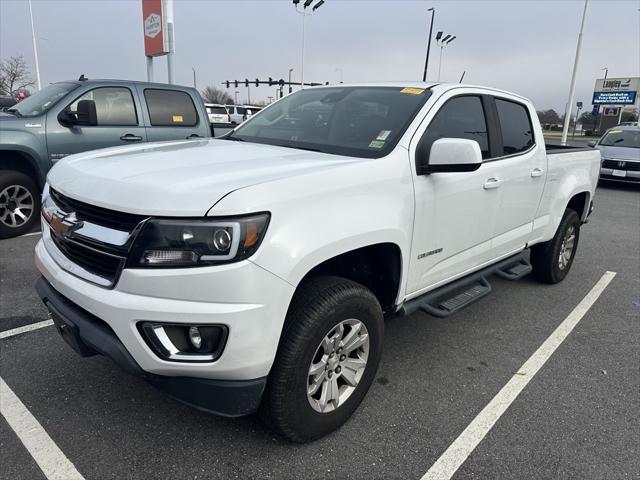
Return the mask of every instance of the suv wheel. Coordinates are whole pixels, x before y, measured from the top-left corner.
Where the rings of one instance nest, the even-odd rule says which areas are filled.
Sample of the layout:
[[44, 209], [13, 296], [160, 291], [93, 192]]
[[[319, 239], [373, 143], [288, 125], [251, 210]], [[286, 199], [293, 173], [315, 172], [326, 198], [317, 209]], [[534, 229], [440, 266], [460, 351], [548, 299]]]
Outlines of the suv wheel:
[[346, 422], [361, 402], [375, 377], [381, 353], [384, 327], [382, 309], [372, 292], [359, 284], [339, 277], [319, 277], [304, 284], [294, 297], [286, 320], [280, 347], [271, 372], [262, 407], [274, 427], [285, 437], [296, 442], [310, 441], [321, 437], [336, 429]]
[[531, 252], [531, 261], [534, 277], [540, 281], [546, 283], [554, 284], [563, 280], [569, 272], [577, 250], [580, 232], [580, 227], [581, 223], [578, 215], [573, 209], [567, 209], [553, 238], [547, 242], [532, 247]]
[[7, 170], [2, 170], [0, 173], [0, 239], [9, 238], [21, 235], [30, 231], [39, 217], [38, 213], [40, 209], [40, 193], [35, 183], [26, 174], [19, 172]]

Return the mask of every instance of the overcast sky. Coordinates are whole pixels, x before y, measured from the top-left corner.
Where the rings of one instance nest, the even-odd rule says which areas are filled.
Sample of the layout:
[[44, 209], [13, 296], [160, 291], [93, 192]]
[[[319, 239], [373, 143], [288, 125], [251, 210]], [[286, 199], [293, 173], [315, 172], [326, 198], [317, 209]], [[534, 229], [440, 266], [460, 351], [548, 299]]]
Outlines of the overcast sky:
[[[458, 36], [443, 52], [442, 81], [457, 81], [466, 69], [465, 82], [504, 88], [531, 98], [539, 109], [553, 108], [563, 112], [568, 92], [583, 4], [582, 0], [441, 1], [359, 0], [329, 0], [307, 21], [305, 81], [339, 82], [342, 68], [344, 82], [386, 80], [418, 80], [422, 75], [430, 15], [426, 8], [436, 7], [434, 30]], [[230, 79], [286, 78], [291, 67], [295, 81], [300, 79], [302, 17], [295, 12], [291, 0], [175, 0], [175, 82], [192, 85], [192, 67], [196, 68], [198, 89]], [[146, 79], [140, 0], [32, 0], [43, 84], [78, 77], [82, 72], [90, 78]], [[589, 0], [575, 100], [590, 104], [594, 81], [609, 67], [609, 77], [640, 76], [640, 0]], [[0, 0], [0, 57], [23, 54], [31, 66], [33, 58], [27, 0]], [[439, 48], [432, 44], [429, 79], [437, 79]], [[166, 81], [166, 59], [155, 59], [155, 80]], [[264, 99], [274, 94], [275, 88], [251, 88], [252, 99]], [[240, 87], [240, 100], [246, 99], [246, 88]]]

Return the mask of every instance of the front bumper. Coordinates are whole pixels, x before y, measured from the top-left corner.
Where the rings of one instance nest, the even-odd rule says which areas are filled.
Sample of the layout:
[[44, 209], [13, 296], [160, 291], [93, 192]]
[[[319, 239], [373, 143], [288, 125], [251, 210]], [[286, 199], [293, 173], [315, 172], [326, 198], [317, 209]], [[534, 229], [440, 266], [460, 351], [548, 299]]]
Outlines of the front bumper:
[[266, 377], [244, 381], [216, 380], [188, 377], [167, 377], [150, 374], [142, 370], [109, 326], [93, 315], [74, 304], [57, 292], [45, 278], [41, 277], [36, 284], [36, 291], [50, 312], [58, 331], [67, 343], [80, 355], [84, 357], [100, 354], [109, 358], [129, 373], [139, 375], [174, 398], [202, 410], [226, 416], [238, 416], [250, 414], [257, 410], [266, 382]]
[[640, 183], [640, 171], [630, 170], [624, 169], [618, 170], [610, 168], [601, 168], [600, 173], [600, 178], [607, 180], [623, 182]]
[[[152, 375], [238, 381], [251, 380], [266, 377], [274, 360], [288, 306], [295, 288], [283, 280], [249, 261], [217, 266], [186, 269], [124, 269], [115, 288], [107, 289], [90, 283], [69, 273], [57, 264], [47, 250], [56, 248], [44, 230], [42, 239], [36, 247], [36, 265], [51, 287], [71, 304], [99, 319], [110, 329], [140, 370]], [[141, 336], [136, 324], [144, 321], [161, 323], [212, 324], [227, 325], [228, 335], [222, 355], [214, 362], [196, 363], [164, 360], [154, 353]]]

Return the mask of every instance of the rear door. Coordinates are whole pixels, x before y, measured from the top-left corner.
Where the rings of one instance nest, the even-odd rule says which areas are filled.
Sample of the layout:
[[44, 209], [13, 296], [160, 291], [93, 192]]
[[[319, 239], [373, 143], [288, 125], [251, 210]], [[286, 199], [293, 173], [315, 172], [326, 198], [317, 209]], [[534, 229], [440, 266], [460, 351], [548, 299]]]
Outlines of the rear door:
[[198, 138], [208, 136], [205, 132], [209, 132], [209, 125], [208, 118], [201, 118], [191, 95], [185, 91], [157, 88], [146, 88], [141, 86], [141, 99], [145, 104], [144, 114], [147, 125], [147, 135], [148, 141], [179, 140]]
[[502, 193], [499, 214], [495, 219], [495, 233], [492, 245], [492, 258], [503, 257], [516, 252], [524, 248], [531, 234], [536, 213], [543, 191], [547, 174], [547, 159], [543, 138], [536, 138], [532, 118], [535, 113], [523, 102], [508, 97], [492, 96], [500, 133], [498, 139], [499, 156], [493, 160], [499, 167], [498, 176]]
[[[85, 151], [147, 141], [147, 135], [143, 123], [140, 110], [140, 105], [135, 90], [125, 86], [99, 86], [85, 92], [59, 108], [50, 110], [47, 116], [47, 144], [51, 159], [56, 160], [68, 155]], [[97, 120], [97, 126], [63, 126], [58, 119], [58, 113], [67, 108], [76, 112], [79, 100], [93, 100], [96, 106]]]

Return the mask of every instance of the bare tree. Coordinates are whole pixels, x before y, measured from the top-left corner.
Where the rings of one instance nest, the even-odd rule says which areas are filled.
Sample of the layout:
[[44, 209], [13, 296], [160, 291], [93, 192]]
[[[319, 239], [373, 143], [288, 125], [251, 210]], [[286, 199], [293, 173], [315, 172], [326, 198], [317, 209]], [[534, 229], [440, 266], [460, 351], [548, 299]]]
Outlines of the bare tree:
[[0, 61], [0, 94], [14, 96], [19, 92], [36, 85], [31, 76], [29, 69], [23, 55], [18, 55], [7, 58]]
[[202, 90], [201, 94], [206, 103], [227, 104], [233, 104], [234, 102], [231, 96], [225, 92], [216, 88], [211, 86], [207, 86]]

